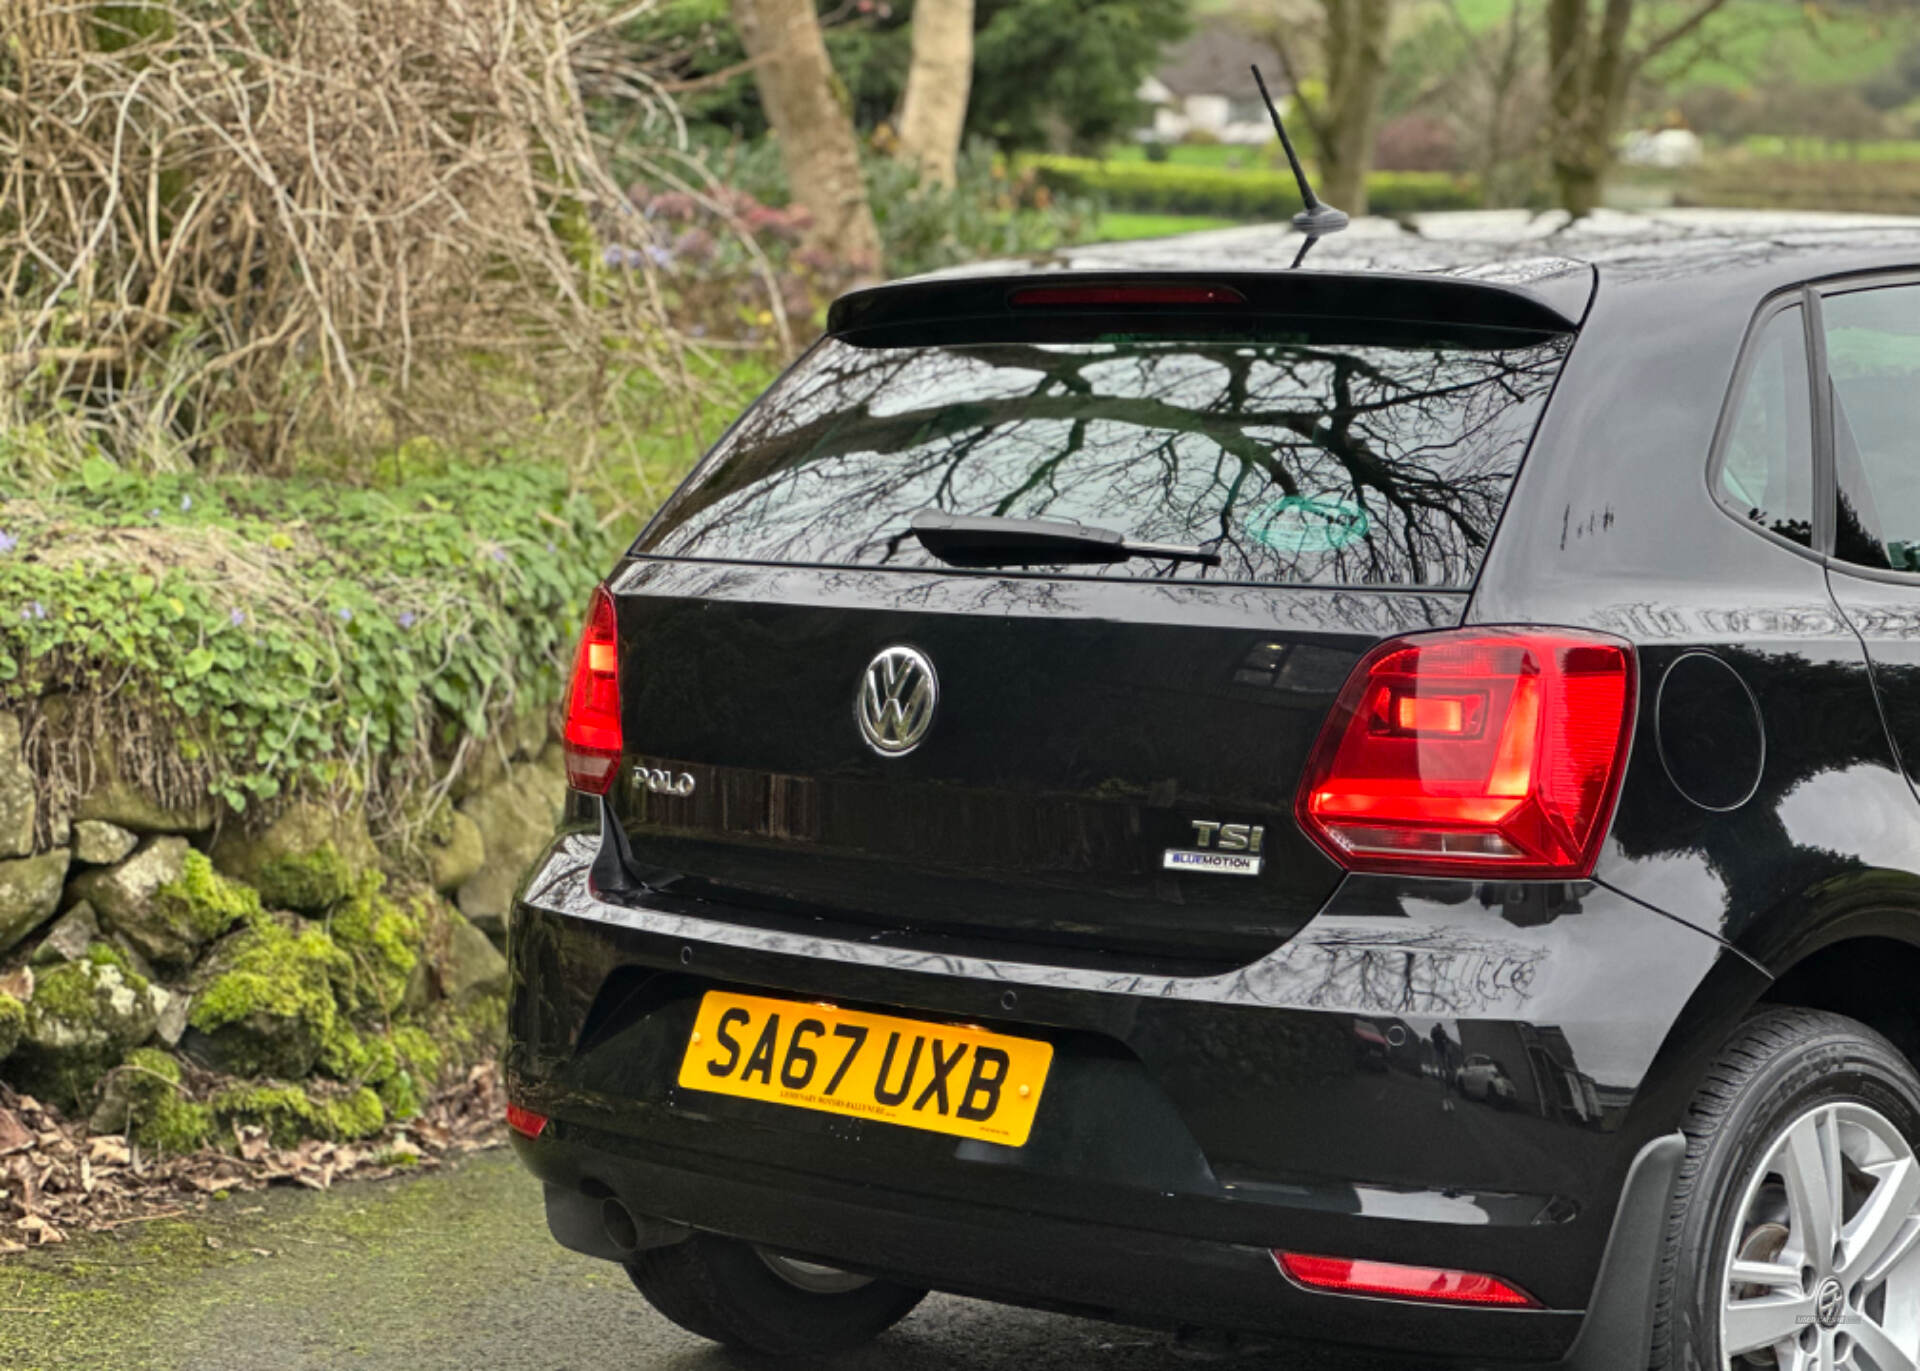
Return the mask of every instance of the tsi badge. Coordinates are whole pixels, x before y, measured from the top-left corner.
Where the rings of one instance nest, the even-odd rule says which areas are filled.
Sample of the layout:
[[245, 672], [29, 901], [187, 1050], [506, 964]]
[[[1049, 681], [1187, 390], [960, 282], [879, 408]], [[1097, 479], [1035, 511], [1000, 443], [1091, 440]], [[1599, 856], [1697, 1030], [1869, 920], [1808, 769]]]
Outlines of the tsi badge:
[[1261, 873], [1264, 827], [1195, 820], [1193, 824], [1196, 845], [1191, 849], [1170, 848], [1164, 852], [1164, 869], [1214, 874], [1257, 875]]

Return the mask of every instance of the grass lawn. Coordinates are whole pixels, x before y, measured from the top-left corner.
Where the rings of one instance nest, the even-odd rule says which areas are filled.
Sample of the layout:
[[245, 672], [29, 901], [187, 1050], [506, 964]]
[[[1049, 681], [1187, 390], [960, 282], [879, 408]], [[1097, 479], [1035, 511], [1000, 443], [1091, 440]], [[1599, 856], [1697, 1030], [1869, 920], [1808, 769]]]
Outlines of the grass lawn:
[[1089, 241], [1103, 242], [1124, 241], [1171, 236], [1178, 234], [1236, 226], [1239, 221], [1217, 217], [1148, 213], [1111, 212], [1099, 216]]

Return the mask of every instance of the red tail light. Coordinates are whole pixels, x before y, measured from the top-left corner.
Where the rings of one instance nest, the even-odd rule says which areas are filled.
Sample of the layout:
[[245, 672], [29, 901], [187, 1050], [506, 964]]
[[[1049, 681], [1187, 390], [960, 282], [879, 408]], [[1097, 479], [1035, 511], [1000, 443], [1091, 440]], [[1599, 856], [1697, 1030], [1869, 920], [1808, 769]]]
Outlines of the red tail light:
[[506, 1123], [511, 1130], [530, 1139], [538, 1138], [548, 1123], [548, 1117], [510, 1102], [506, 1109]]
[[1497, 1277], [1463, 1271], [1277, 1252], [1273, 1253], [1285, 1276], [1304, 1287], [1320, 1291], [1441, 1303], [1504, 1307], [1540, 1307], [1534, 1298]]
[[605, 587], [596, 587], [591, 599], [570, 682], [563, 733], [565, 758], [569, 785], [582, 792], [603, 795], [610, 789], [623, 749], [617, 664], [618, 654], [615, 606]]
[[1296, 805], [1304, 830], [1348, 869], [1410, 874], [1580, 878], [1592, 873], [1627, 757], [1635, 700], [1635, 662], [1631, 646], [1609, 637], [1565, 631], [1463, 630], [1413, 636], [1386, 643], [1365, 657], [1346, 683], [1311, 758]]

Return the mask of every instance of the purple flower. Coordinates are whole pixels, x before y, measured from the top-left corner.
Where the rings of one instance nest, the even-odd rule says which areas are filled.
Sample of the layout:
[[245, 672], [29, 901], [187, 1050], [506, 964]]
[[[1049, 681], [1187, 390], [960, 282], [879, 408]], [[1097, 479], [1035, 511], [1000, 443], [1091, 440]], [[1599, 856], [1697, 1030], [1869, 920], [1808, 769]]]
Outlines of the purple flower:
[[549, 554], [554, 554], [557, 550], [555, 544], [549, 539], [545, 544], [545, 551]]
[[18, 546], [18, 539], [14, 536], [4, 532], [0, 532], [0, 553], [12, 552]]
[[149, 510], [147, 513], [148, 518], [157, 520], [161, 514], [161, 510], [157, 507]]
[[192, 496], [183, 493], [180, 500], [180, 508], [183, 512], [191, 510], [193, 505]]
[[339, 617], [343, 623], [351, 622], [353, 616], [353, 612], [350, 608], [342, 607], [337, 611]]
[[504, 549], [495, 547], [490, 554], [494, 562], [505, 564], [508, 560], [508, 555]]
[[608, 245], [603, 252], [603, 263], [610, 268], [618, 268], [624, 264], [625, 253], [623, 248], [618, 245]]
[[244, 625], [246, 621], [246, 616], [244, 611], [238, 608], [235, 608], [230, 611], [229, 620], [230, 624], [235, 627], [239, 627]]
[[47, 610], [43, 603], [36, 600], [30, 602], [22, 608], [21, 615], [22, 619], [37, 620], [44, 620], [47, 616]]
[[404, 629], [409, 629], [413, 627], [416, 621], [416, 616], [413, 611], [409, 610], [401, 613], [398, 617], [397, 623]]
[[649, 245], [645, 251], [647, 257], [657, 266], [663, 269], [671, 268], [674, 260], [674, 254], [669, 248], [658, 245]]

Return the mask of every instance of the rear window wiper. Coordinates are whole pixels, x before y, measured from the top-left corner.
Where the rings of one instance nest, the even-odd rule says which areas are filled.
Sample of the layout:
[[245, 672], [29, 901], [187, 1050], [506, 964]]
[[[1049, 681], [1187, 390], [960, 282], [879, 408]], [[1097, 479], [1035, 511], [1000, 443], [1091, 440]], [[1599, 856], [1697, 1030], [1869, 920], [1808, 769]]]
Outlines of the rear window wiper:
[[1137, 558], [1192, 562], [1215, 566], [1222, 562], [1219, 555], [1202, 547], [1132, 541], [1117, 531], [1066, 520], [957, 515], [926, 508], [911, 515], [909, 528], [924, 548], [949, 565], [971, 567], [1096, 563], [1115, 563]]

